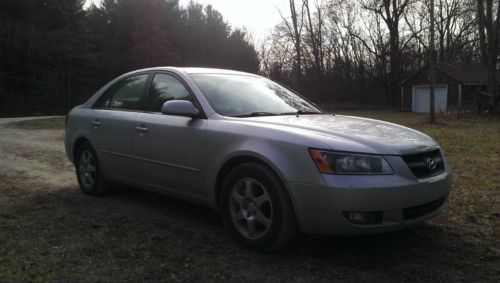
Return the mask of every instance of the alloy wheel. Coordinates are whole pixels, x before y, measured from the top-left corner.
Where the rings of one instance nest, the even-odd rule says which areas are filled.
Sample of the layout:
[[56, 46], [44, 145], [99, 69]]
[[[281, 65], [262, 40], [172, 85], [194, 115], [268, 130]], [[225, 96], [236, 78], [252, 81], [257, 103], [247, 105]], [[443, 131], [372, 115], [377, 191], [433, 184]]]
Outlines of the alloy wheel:
[[237, 181], [232, 188], [230, 196], [230, 213], [231, 219], [237, 230], [244, 236], [249, 239], [258, 239], [264, 237], [271, 226], [273, 219], [273, 214], [272, 201], [268, 192], [264, 185], [253, 178], [247, 177]]
[[87, 150], [86, 150], [81, 153], [81, 154], [79, 162], [79, 172], [81, 181], [83, 185], [87, 188], [92, 188], [96, 182], [97, 174], [95, 158], [91, 152]]

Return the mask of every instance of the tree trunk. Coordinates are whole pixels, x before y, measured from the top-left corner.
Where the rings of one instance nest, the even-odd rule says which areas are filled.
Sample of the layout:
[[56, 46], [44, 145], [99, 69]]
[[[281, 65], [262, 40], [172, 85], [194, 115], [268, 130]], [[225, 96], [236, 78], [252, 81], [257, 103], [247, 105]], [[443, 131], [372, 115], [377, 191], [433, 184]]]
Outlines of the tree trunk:
[[[445, 33], [444, 23], [445, 19], [443, 15], [443, 0], [439, 1], [439, 21], [440, 23], [437, 28], [438, 28], [439, 32], [439, 62], [445, 62], [445, 37], [446, 31]], [[431, 22], [431, 28], [435, 24]], [[434, 6], [433, 2], [431, 2], [431, 6]]]
[[[317, 39], [320, 39], [314, 30], [310, 11], [309, 2], [308, 0], [303, 0], [304, 6], [306, 10], [308, 24], [309, 34], [311, 38], [311, 43], [313, 51], [314, 63], [314, 70], [318, 85], [317, 85], [319, 92], [321, 101], [326, 101], [325, 93], [322, 88], [323, 84], [323, 74], [322, 65], [321, 61], [322, 61], [319, 43]], [[321, 21], [321, 14], [318, 8], [318, 12], [319, 21]], [[321, 26], [318, 27], [321, 29]]]
[[484, 4], [483, 0], [477, 0], [477, 12], [479, 33], [480, 53], [481, 62], [485, 67], [487, 64], [487, 56], [486, 39], [485, 28], [486, 22], [485, 24], [484, 8]]
[[298, 25], [298, 21], [296, 9], [294, 0], [289, 0], [291, 15], [292, 19], [293, 29], [295, 39], [294, 43], [296, 55], [295, 62], [295, 66], [297, 85], [298, 90], [300, 91], [302, 86], [302, 71], [301, 64], [302, 60], [301, 51], [301, 37]]
[[430, 116], [429, 123], [435, 123], [435, 91], [434, 87], [435, 83], [435, 53], [434, 48], [435, 50], [434, 41], [435, 34], [434, 25], [434, 0], [430, 0], [430, 31], [429, 62], [429, 74], [430, 96]]
[[497, 109], [499, 100], [499, 96], [497, 92], [497, 83], [496, 79], [497, 71], [496, 67], [499, 53], [500, 21], [500, 7], [497, 6], [496, 17], [494, 17], [493, 9], [494, 7], [493, 0], [477, 0], [478, 24], [480, 39], [481, 59], [487, 70], [487, 84], [488, 92], [491, 96], [490, 105], [493, 111], [497, 113]]
[[[497, 69], [496, 69], [498, 54], [498, 40], [489, 40], [488, 45], [488, 54], [487, 75], [488, 73], [487, 83], [488, 93], [492, 95], [491, 104], [493, 112], [498, 112], [497, 110], [499, 99], [499, 95], [497, 92], [497, 79], [496, 81]], [[495, 39], [499, 36], [495, 36], [494, 35]]]
[[395, 22], [393, 22], [390, 32], [390, 76], [389, 93], [389, 97], [387, 98], [387, 102], [390, 106], [394, 106], [398, 104], [399, 98], [399, 85], [401, 74], [400, 76], [401, 68], [401, 57], [399, 45], [399, 41], [398, 24]]

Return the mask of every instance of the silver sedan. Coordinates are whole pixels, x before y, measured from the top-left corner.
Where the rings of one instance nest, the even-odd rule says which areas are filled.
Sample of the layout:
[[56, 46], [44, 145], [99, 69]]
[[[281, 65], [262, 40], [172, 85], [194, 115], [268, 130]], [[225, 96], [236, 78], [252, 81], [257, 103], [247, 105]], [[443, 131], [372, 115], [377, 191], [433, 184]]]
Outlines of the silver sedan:
[[214, 69], [165, 67], [139, 70], [120, 76], [106, 85], [83, 104], [74, 108], [67, 116], [65, 143], [67, 154], [75, 166], [77, 178], [82, 191], [90, 196], [107, 192], [113, 183], [123, 183], [194, 202], [219, 210], [229, 233], [240, 244], [259, 251], [270, 251], [285, 245], [297, 233], [350, 235], [390, 231], [418, 223], [435, 215], [444, 209], [451, 187], [451, 171], [438, 144], [426, 134], [395, 124], [369, 119], [327, 113], [290, 89], [260, 76], [234, 71]]

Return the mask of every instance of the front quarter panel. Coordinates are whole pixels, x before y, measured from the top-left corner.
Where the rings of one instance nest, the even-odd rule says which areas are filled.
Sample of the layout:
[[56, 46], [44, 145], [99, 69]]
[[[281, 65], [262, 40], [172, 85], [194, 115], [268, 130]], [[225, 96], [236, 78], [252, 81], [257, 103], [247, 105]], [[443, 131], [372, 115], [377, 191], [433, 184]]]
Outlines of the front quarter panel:
[[279, 129], [275, 129], [271, 127], [260, 127], [255, 125], [224, 120], [209, 120], [207, 127], [207, 162], [206, 166], [207, 170], [208, 186], [211, 190], [211, 194], [215, 199], [216, 181], [217, 175], [219, 171], [225, 163], [233, 158], [243, 156], [256, 158], [263, 162], [274, 170], [284, 182], [296, 182], [322, 184], [323, 180], [308, 151], [309, 147], [327, 148], [326, 145], [314, 140]]

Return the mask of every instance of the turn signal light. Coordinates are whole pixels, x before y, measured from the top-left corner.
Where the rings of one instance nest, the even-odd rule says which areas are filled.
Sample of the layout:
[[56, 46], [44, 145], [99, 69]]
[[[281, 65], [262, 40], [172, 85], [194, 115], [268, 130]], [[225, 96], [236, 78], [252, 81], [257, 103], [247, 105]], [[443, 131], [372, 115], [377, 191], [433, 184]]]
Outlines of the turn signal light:
[[311, 155], [319, 170], [323, 173], [333, 173], [333, 172], [330, 166], [326, 160], [326, 158], [325, 154], [321, 151], [312, 149], [313, 150], [310, 150]]

